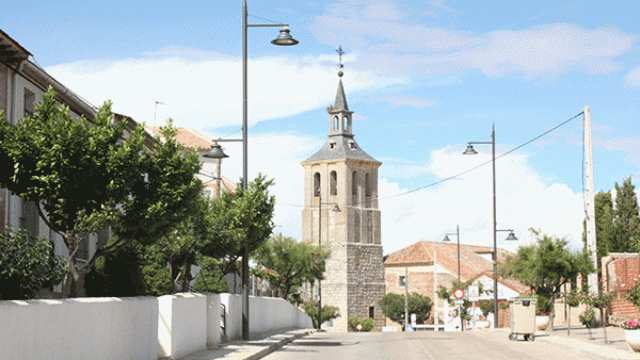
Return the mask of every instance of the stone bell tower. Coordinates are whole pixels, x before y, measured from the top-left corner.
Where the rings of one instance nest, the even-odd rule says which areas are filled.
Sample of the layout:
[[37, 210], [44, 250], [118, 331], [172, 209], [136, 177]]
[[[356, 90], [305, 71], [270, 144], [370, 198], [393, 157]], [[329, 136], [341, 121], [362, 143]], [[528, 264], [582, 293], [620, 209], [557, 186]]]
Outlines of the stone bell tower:
[[[329, 119], [329, 132], [327, 141], [321, 149], [302, 163], [305, 171], [305, 207], [302, 213], [302, 237], [304, 241], [328, 247], [332, 254], [327, 263], [325, 277], [321, 284], [322, 305], [330, 305], [339, 307], [340, 316], [332, 323], [324, 323], [322, 328], [331, 331], [348, 331], [348, 319], [353, 316], [363, 319], [374, 318], [374, 329], [379, 331], [384, 324], [384, 317], [377, 303], [385, 293], [380, 214], [378, 207], [378, 169], [381, 164], [360, 148], [354, 139], [352, 111], [348, 108], [342, 82], [340, 78], [334, 105], [327, 108]], [[340, 207], [340, 212], [331, 211], [336, 203]]]

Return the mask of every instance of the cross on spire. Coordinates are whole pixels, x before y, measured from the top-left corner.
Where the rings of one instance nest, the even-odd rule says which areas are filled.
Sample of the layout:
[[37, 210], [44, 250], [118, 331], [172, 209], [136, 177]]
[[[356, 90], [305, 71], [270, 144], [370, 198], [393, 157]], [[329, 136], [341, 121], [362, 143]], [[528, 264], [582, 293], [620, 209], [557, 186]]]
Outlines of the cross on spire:
[[340, 45], [338, 50], [335, 51], [339, 54], [339, 67], [342, 68], [345, 66], [342, 63], [342, 56], [345, 52], [341, 49], [341, 45]]

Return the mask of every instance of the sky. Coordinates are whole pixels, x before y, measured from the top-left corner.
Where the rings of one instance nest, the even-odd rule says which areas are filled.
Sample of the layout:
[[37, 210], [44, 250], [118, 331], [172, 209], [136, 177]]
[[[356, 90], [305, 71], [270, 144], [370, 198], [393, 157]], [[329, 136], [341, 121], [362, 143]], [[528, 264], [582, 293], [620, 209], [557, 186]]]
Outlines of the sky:
[[[535, 241], [531, 229], [568, 240], [574, 249], [580, 248], [584, 215], [583, 111], [587, 105], [591, 110], [595, 191], [608, 191], [629, 176], [637, 187], [640, 181], [640, 88], [640, 2], [628, 0], [595, 1], [448, 1], [444, 0], [400, 1], [345, 0], [331, 1], [248, 1], [249, 24], [288, 24], [299, 45], [281, 48], [270, 43], [278, 34], [278, 27], [252, 27], [248, 29], [248, 172], [251, 180], [260, 172], [276, 180], [272, 192], [276, 196], [275, 231], [300, 240], [304, 173], [300, 163], [319, 150], [327, 139], [330, 121], [326, 109], [335, 99], [338, 82], [339, 46], [344, 50], [342, 79], [349, 107], [354, 113], [353, 132], [360, 148], [382, 163], [379, 172], [379, 206], [382, 216], [382, 241], [385, 255], [420, 240], [437, 241], [460, 226], [460, 243], [493, 246], [491, 145], [476, 145], [477, 156], [462, 155], [468, 142], [489, 142], [495, 126], [497, 226], [501, 230], [514, 229], [518, 242], [505, 242], [508, 232], [498, 232], [498, 247], [512, 250]], [[0, 27], [35, 56], [31, 59], [77, 94], [97, 106], [110, 99], [114, 110], [148, 125], [162, 125], [171, 117], [177, 127], [190, 127], [210, 137], [231, 139], [242, 137], [242, 1], [116, 1], [99, 2], [75, 1], [0, 1]], [[242, 175], [242, 149], [238, 143], [223, 143], [229, 158], [223, 162], [223, 176], [236, 181]]]

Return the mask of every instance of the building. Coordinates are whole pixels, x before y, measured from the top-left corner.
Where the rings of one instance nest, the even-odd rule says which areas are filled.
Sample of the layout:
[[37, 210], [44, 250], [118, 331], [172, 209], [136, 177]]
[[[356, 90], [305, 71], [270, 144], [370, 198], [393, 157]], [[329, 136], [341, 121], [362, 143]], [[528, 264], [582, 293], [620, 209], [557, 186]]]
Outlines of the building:
[[[348, 108], [342, 82], [340, 78], [334, 105], [327, 109], [329, 129], [328, 139], [322, 148], [302, 163], [305, 172], [304, 201], [305, 206], [302, 212], [302, 241], [329, 247], [331, 256], [327, 263], [325, 278], [321, 283], [321, 295], [322, 305], [338, 306], [340, 315], [333, 323], [324, 323], [322, 328], [333, 331], [348, 331], [348, 318], [355, 316], [361, 319], [374, 318], [374, 329], [380, 329], [384, 324], [384, 318], [377, 303], [384, 294], [384, 273], [382, 256], [380, 211], [378, 207], [378, 169], [381, 164], [360, 148], [354, 139], [352, 111]], [[340, 212], [331, 211], [336, 204], [341, 208]]]
[[[39, 101], [50, 85], [58, 93], [56, 101], [69, 107], [71, 116], [77, 118], [84, 116], [87, 120], [92, 121], [97, 109], [58, 81], [29, 59], [32, 54], [0, 29], [0, 109], [10, 124], [16, 124], [18, 120], [34, 112], [34, 102]], [[64, 257], [68, 257], [68, 251], [60, 235], [51, 230], [39, 216], [36, 203], [24, 200], [5, 189], [0, 188], [0, 232], [8, 227], [25, 229], [33, 236], [49, 238], [54, 245], [55, 254]], [[88, 234], [88, 241], [80, 241], [77, 257], [80, 266], [89, 261], [98, 248], [106, 244], [110, 236], [110, 230], [106, 228], [94, 233]], [[127, 130], [129, 134], [137, 126], [136, 122], [120, 114], [114, 114], [114, 122], [127, 122]], [[153, 149], [153, 139], [148, 135], [144, 142], [148, 149]], [[56, 296], [56, 294], [42, 294], [41, 296]]]
[[[450, 289], [452, 282], [458, 278], [458, 264], [460, 264], [460, 279], [464, 282], [472, 280], [476, 283], [481, 283], [483, 288], [492, 292], [480, 294], [480, 300], [493, 300], [493, 247], [487, 247], [460, 244], [460, 263], [458, 263], [458, 246], [454, 243], [420, 241], [386, 256], [384, 261], [386, 292], [405, 295], [405, 288], [399, 284], [399, 276], [407, 276], [409, 293], [415, 292], [430, 297], [435, 305], [431, 315], [438, 314], [438, 323], [445, 323], [448, 316], [444, 310], [448, 308], [444, 300], [438, 298], [437, 291], [440, 286]], [[520, 283], [510, 279], [499, 278], [498, 285], [498, 304], [507, 304], [509, 298], [528, 293], [529, 289]], [[508, 310], [499, 311], [499, 321], [501, 326], [509, 326], [508, 315]], [[509, 252], [498, 248], [498, 261], [503, 262]], [[386, 325], [401, 327], [388, 319]]]

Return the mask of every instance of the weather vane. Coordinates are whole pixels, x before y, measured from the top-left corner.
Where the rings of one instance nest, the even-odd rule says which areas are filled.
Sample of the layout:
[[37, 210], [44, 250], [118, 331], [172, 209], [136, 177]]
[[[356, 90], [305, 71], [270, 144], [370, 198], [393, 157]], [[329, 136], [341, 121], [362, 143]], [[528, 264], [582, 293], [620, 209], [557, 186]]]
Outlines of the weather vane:
[[[344, 66], [342, 63], [342, 56], [345, 52], [342, 49], [340, 44], [338, 51], [337, 49], [336, 51], [339, 55], [339, 63], [338, 65], [340, 69], [344, 68]], [[338, 72], [339, 77], [341, 77], [343, 76], [343, 72], [341, 71]]]

